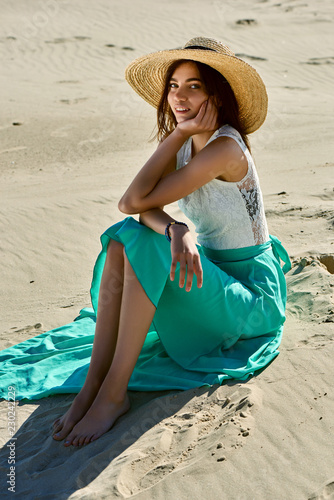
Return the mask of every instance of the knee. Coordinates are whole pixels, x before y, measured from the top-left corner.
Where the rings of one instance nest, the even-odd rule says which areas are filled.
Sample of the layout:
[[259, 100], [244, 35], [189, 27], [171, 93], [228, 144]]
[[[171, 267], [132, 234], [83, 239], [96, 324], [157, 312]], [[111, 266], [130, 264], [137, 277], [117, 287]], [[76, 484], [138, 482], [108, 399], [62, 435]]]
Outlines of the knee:
[[115, 240], [111, 239], [109, 243], [108, 242], [107, 253], [107, 259], [115, 259], [116, 257], [121, 258], [123, 258], [123, 254], [124, 248], [123, 244]]

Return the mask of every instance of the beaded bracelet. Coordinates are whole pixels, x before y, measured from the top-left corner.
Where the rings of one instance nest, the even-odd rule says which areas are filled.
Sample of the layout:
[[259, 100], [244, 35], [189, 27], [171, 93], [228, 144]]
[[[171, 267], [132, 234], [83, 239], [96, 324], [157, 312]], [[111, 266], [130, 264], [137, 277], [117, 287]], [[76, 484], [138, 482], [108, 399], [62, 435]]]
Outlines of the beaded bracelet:
[[165, 235], [168, 241], [171, 242], [171, 238], [169, 228], [170, 230], [170, 226], [175, 224], [180, 225], [182, 225], [188, 228], [189, 229], [188, 225], [186, 223], [178, 221], [173, 221], [169, 223], [168, 223], [165, 230]]

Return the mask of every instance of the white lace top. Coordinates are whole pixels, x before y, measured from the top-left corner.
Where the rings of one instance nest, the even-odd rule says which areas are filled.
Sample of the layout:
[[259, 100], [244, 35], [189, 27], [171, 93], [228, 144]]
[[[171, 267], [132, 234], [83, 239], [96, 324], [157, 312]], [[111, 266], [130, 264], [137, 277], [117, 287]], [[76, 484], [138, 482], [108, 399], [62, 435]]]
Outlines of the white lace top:
[[[264, 211], [263, 200], [258, 177], [252, 157], [240, 135], [234, 128], [228, 125], [224, 125], [213, 134], [207, 144], [219, 137], [226, 136], [233, 138], [238, 144], [246, 156], [248, 163], [248, 171], [244, 178], [237, 182], [228, 182], [214, 179], [189, 195], [179, 200], [179, 207], [184, 213], [195, 225], [199, 244], [212, 249], [233, 249], [262, 244], [270, 240]], [[183, 145], [177, 155], [177, 169], [186, 165], [191, 160], [192, 140], [190, 137]]]

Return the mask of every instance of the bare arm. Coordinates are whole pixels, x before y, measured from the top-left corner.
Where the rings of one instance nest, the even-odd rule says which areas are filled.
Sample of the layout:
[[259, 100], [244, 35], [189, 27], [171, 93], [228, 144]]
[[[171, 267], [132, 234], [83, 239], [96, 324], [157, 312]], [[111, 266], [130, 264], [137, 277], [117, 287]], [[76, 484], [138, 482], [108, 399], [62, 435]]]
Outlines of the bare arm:
[[119, 207], [121, 211], [130, 214], [141, 213], [163, 205], [164, 206], [174, 202], [188, 195], [214, 179], [219, 177], [228, 180], [229, 173], [247, 172], [247, 161], [236, 142], [232, 139], [228, 137], [220, 137], [201, 150], [186, 166], [167, 175], [159, 180], [152, 191], [145, 196], [133, 195], [130, 191], [124, 195], [120, 202]]
[[162, 142], [154, 153], [149, 159], [136, 176], [119, 202], [119, 210], [129, 214], [140, 213], [166, 204], [164, 203], [148, 204], [146, 198], [153, 193], [165, 174], [172, 160], [176, 158], [176, 154], [184, 143], [191, 135], [202, 132], [215, 131], [216, 118], [217, 114], [216, 109], [211, 101], [206, 101], [201, 107], [199, 112], [195, 118], [182, 124], [178, 124], [172, 133]]
[[[182, 225], [173, 225], [170, 227], [171, 243], [171, 250], [172, 260], [170, 274], [170, 280], [174, 280], [178, 261], [180, 265], [179, 285], [182, 289], [186, 283], [186, 291], [190, 291], [192, 284], [194, 273], [197, 277], [197, 287], [201, 288], [203, 281], [203, 273], [199, 254], [195, 243], [188, 228]], [[140, 214], [140, 221], [144, 224], [160, 234], [164, 234], [167, 223], [174, 221], [162, 208], [155, 208]]]
[[155, 205], [141, 204], [140, 201], [145, 199], [154, 189], [159, 182], [167, 173], [171, 171], [170, 166], [173, 161], [175, 170], [176, 155], [179, 150], [185, 141], [187, 137], [182, 134], [179, 130], [175, 129], [160, 145], [138, 173], [120, 200], [118, 206], [121, 212], [130, 214], [143, 212], [162, 205], [162, 202]]
[[[186, 283], [186, 291], [190, 291], [192, 286], [193, 276], [195, 273], [197, 277], [197, 286], [200, 288], [203, 282], [203, 275], [201, 263], [196, 245], [189, 230], [185, 226], [177, 225], [170, 226], [171, 244], [171, 252], [172, 258], [170, 274], [170, 279], [174, 281], [178, 261], [180, 265], [179, 285], [182, 289]], [[167, 224], [175, 220], [162, 209], [165, 207], [158, 207], [139, 214], [140, 222], [156, 232], [164, 235]], [[164, 174], [167, 175], [175, 170], [175, 159], [171, 161]]]
[[161, 208], [154, 208], [140, 214], [139, 218], [140, 222], [150, 228], [156, 232], [161, 234], [165, 234], [165, 229], [168, 223], [175, 220], [170, 216]]
[[214, 132], [214, 125], [216, 121], [216, 112], [213, 108], [213, 104], [208, 101], [207, 108], [202, 106], [197, 116], [193, 119], [180, 123], [168, 137], [162, 143], [137, 175], [119, 202], [119, 210], [128, 214], [140, 213], [169, 204], [186, 196], [212, 180], [219, 177], [228, 180], [231, 172], [244, 171], [247, 161], [236, 142], [228, 137], [221, 137], [213, 141], [199, 152], [187, 165], [180, 169], [172, 171], [166, 176], [168, 166], [186, 139], [192, 135], [206, 131]]
[[[129, 214], [140, 213], [140, 221], [157, 232], [163, 234], [166, 226], [173, 219], [162, 210], [163, 206], [180, 199], [194, 191], [214, 178], [226, 176], [227, 172], [233, 170], [234, 172], [242, 170], [247, 162], [240, 153], [240, 149], [233, 139], [224, 136], [214, 141], [200, 151], [188, 164], [179, 170], [175, 170], [176, 154], [186, 139], [192, 135], [208, 131], [214, 132], [216, 124], [216, 110], [209, 100], [195, 118], [177, 125], [176, 129], [167, 137], [137, 175], [119, 202], [119, 210]], [[180, 263], [180, 271], [179, 286], [183, 287], [186, 282], [186, 291], [190, 291], [194, 273], [197, 277], [197, 287], [202, 287], [203, 275], [199, 253], [188, 229], [183, 226], [173, 225], [171, 229], [171, 250], [172, 258], [170, 278], [174, 280], [177, 263]]]

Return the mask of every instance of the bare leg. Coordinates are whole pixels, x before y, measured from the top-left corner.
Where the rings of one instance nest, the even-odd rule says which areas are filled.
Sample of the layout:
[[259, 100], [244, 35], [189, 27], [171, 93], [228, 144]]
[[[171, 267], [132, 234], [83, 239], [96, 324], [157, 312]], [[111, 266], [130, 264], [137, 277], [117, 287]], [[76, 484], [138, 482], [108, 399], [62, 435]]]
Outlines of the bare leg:
[[118, 417], [125, 413], [130, 407], [127, 392], [128, 383], [134, 368], [155, 312], [155, 307], [149, 299], [137, 278], [126, 256], [124, 256], [124, 283], [118, 337], [114, 357], [110, 368], [92, 405], [80, 422], [74, 428], [65, 441], [66, 446], [72, 445], [79, 446], [95, 440], [110, 429]]
[[54, 422], [54, 439], [61, 440], [67, 436], [74, 426], [85, 414], [93, 402], [110, 367], [114, 355], [117, 338], [124, 277], [124, 266], [123, 245], [117, 241], [111, 240], [108, 246], [106, 261], [102, 275], [99, 295], [97, 321], [90, 365], [84, 385], [80, 392], [74, 400], [70, 408], [65, 415]]

